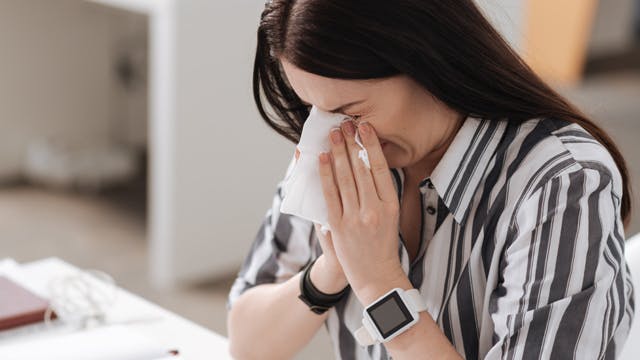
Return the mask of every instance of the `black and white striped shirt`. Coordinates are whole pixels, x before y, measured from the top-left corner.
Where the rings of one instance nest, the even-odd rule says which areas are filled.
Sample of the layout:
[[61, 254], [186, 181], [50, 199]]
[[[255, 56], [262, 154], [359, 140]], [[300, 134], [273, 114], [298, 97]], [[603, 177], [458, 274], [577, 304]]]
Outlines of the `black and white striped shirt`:
[[[398, 248], [402, 266], [412, 283], [426, 299], [429, 313], [462, 356], [468, 359], [612, 359], [621, 349], [626, 339], [634, 312], [632, 283], [624, 255], [625, 236], [620, 211], [622, 192], [621, 176], [609, 152], [579, 125], [554, 119], [535, 119], [520, 123], [484, 120], [468, 117], [435, 169], [419, 186], [422, 202], [421, 242], [418, 254], [410, 265], [407, 250], [399, 232]], [[230, 291], [227, 308], [248, 288], [261, 284], [285, 281], [322, 253], [311, 222], [279, 212], [281, 181], [273, 203]], [[330, 310], [325, 326], [331, 338], [336, 359], [389, 359], [383, 344], [360, 347], [352, 335], [361, 325], [363, 306], [352, 292], [345, 300]], [[402, 169], [391, 169], [400, 200], [403, 191], [404, 175]]]

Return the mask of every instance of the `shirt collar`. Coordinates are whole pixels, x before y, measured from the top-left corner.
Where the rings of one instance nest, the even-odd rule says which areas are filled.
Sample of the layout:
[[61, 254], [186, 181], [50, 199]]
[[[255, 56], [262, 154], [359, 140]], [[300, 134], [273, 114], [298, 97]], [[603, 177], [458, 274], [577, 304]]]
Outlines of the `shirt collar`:
[[[442, 200], [459, 224], [464, 223], [469, 212], [469, 208], [478, 187], [505, 131], [508, 122], [467, 117], [439, 162], [434, 169], [431, 175], [421, 181], [420, 186], [421, 191], [427, 187], [429, 179]], [[404, 174], [401, 169], [393, 169], [399, 172], [399, 178], [404, 184]]]

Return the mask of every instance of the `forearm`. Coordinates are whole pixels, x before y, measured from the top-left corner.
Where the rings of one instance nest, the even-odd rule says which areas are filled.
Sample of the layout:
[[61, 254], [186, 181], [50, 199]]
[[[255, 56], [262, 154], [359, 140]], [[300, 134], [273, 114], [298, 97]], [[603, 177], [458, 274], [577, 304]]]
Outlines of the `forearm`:
[[[299, 284], [302, 273], [298, 273], [290, 279], [280, 284], [268, 284], [260, 285], [248, 290], [237, 299], [228, 316], [228, 329], [231, 354], [237, 359], [282, 359], [291, 358], [305, 346], [315, 334], [328, 316], [328, 312], [321, 315], [315, 314], [298, 297], [299, 293]], [[311, 277], [313, 283], [318, 289], [328, 292], [336, 292], [342, 289], [345, 285], [322, 268], [322, 262], [316, 262], [312, 268]]]

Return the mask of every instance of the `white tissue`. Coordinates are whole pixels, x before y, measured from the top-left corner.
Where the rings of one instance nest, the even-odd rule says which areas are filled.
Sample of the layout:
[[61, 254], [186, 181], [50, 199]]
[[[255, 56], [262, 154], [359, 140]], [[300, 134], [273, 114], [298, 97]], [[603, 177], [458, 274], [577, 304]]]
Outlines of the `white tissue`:
[[[328, 222], [328, 212], [326, 202], [324, 198], [319, 170], [319, 154], [323, 152], [330, 152], [329, 133], [332, 128], [339, 127], [342, 122], [350, 117], [343, 114], [334, 114], [325, 112], [313, 106], [303, 128], [300, 141], [297, 146], [300, 153], [298, 157], [284, 182], [283, 189], [284, 197], [280, 207], [281, 212], [297, 216], [321, 225], [321, 231], [324, 235], [330, 228]], [[356, 132], [355, 142], [361, 147], [358, 156], [370, 169], [368, 154]]]
[[364, 163], [367, 168], [370, 169], [370, 164], [368, 156], [368, 153], [365, 148], [361, 140], [360, 136], [358, 132], [356, 132], [355, 141], [361, 148], [362, 150], [359, 151], [358, 156]]

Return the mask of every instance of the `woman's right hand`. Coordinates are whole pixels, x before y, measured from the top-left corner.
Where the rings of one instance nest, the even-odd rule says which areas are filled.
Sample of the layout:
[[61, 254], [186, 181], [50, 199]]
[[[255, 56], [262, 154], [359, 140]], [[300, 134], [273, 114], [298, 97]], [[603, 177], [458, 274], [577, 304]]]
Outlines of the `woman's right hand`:
[[323, 253], [318, 257], [311, 270], [311, 281], [317, 289], [325, 293], [330, 294], [337, 293], [349, 285], [341, 265], [336, 256], [331, 237], [331, 232], [329, 231], [324, 235], [321, 233], [319, 224], [314, 223], [315, 231], [320, 243]]

